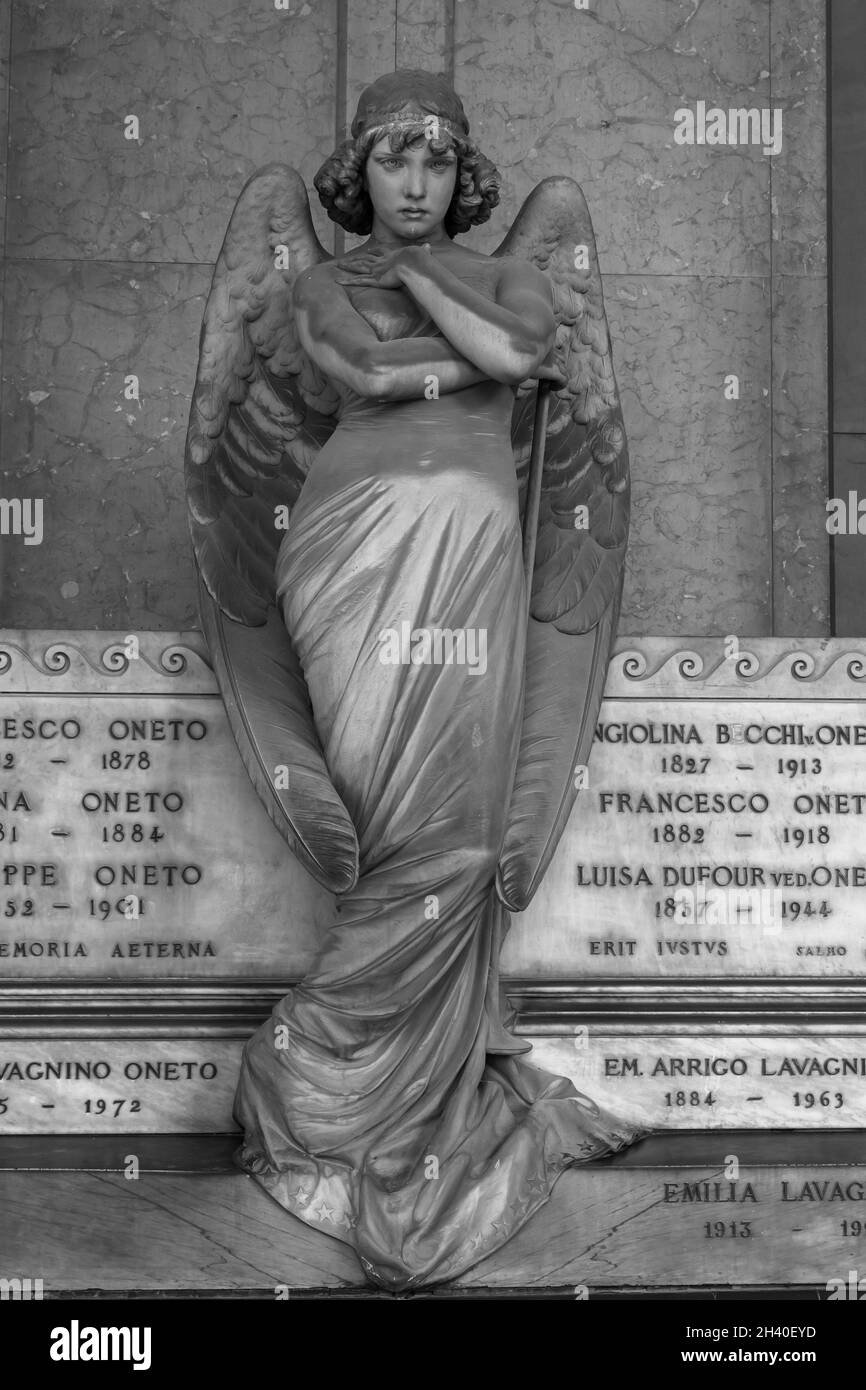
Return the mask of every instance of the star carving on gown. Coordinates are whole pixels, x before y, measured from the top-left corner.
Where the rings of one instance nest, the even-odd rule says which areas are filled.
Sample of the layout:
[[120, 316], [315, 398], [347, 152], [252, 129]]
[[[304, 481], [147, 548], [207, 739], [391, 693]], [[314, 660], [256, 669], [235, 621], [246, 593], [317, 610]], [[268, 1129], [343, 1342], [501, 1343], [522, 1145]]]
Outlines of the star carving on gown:
[[[574, 770], [587, 762], [619, 607], [628, 525], [628, 461], [591, 221], [581, 189], [569, 178], [546, 179], [531, 192], [494, 257], [530, 260], [550, 277], [557, 328], [555, 354], [565, 384], [551, 396], [529, 617], [523, 567], [523, 533], [535, 382], [517, 390], [493, 380], [431, 399], [376, 400], [327, 378], [301, 347], [293, 311], [293, 282], [302, 271], [331, 259], [315, 236], [304, 182], [289, 166], [273, 164], [253, 175], [238, 199], [218, 261], [204, 319], [186, 457], [190, 521], [199, 575], [201, 622], [239, 751], [269, 815], [305, 868], [335, 895], [334, 919], [305, 975], [245, 1046], [234, 1114], [245, 1133], [237, 1160], [281, 1206], [312, 1226], [353, 1246], [370, 1281], [395, 1291], [453, 1278], [500, 1247], [544, 1204], [565, 1167], [616, 1151], [645, 1132], [610, 1115], [570, 1083], [533, 1066], [500, 1017], [498, 961], [510, 914], [527, 906], [548, 864], [576, 798]], [[382, 659], [382, 632], [407, 630], [486, 633], [485, 664]], [[407, 292], [361, 287], [347, 291], [353, 308], [384, 342], [440, 333]]]

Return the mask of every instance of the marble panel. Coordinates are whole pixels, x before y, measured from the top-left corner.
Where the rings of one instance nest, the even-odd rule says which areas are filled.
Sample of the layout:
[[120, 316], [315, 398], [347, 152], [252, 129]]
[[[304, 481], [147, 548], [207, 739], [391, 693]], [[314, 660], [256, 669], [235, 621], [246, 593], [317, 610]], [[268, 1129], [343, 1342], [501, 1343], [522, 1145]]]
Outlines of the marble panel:
[[823, 276], [786, 275], [773, 277], [773, 504], [772, 545], [774, 566], [773, 631], [780, 634], [827, 635], [830, 631], [830, 539], [827, 532], [826, 502], [829, 484], [827, 361], [828, 318], [827, 283]]
[[866, 434], [837, 434], [834, 438], [834, 467], [833, 490], [836, 498], [845, 503], [846, 525], [844, 532], [832, 536], [832, 559], [836, 602], [835, 607], [836, 629], [837, 633], [858, 636], [866, 632], [866, 604], [863, 597], [866, 584]]
[[776, 274], [826, 276], [827, 261], [827, 7], [824, 0], [770, 0], [770, 64], [773, 107], [783, 108], [784, 136], [782, 152], [771, 161], [771, 181], [773, 228], [773, 269]]
[[0, 738], [3, 754], [0, 976], [46, 982], [59, 977], [111, 981], [291, 979], [305, 974], [321, 932], [333, 919], [333, 899], [302, 867], [262, 807], [237, 750], [200, 640], [172, 642], [154, 634], [118, 635], [109, 644], [80, 633], [65, 644], [13, 632], [2, 649], [3, 689], [0, 695]]
[[191, 1040], [91, 1038], [83, 1039], [0, 1041], [0, 1135], [82, 1133], [100, 1134], [221, 1133], [233, 1130], [232, 1105], [239, 1071], [241, 1043], [223, 1039]]
[[718, 1160], [711, 1166], [693, 1168], [675, 1161], [665, 1168], [644, 1167], [637, 1149], [634, 1166], [568, 1170], [560, 1180], [549, 1203], [500, 1251], [460, 1277], [461, 1287], [505, 1287], [516, 1282], [573, 1284], [575, 1297], [591, 1300], [593, 1291], [612, 1286], [781, 1285], [816, 1284], [835, 1297], [858, 1297], [856, 1273], [853, 1294], [842, 1293], [862, 1250], [862, 1205], [866, 1191], [866, 1169], [857, 1166], [791, 1165], [783, 1161], [765, 1166], [739, 1161], [737, 1181], [726, 1178], [728, 1154], [723, 1142], [717, 1144]]
[[805, 1031], [790, 1035], [745, 1033], [736, 1026], [725, 1032], [713, 1031], [709, 1022], [700, 1030], [682, 1028], [666, 1035], [662, 1033], [617, 1035], [615, 1029], [579, 1028], [573, 1038], [533, 1038], [533, 1063], [555, 1074], [569, 1076], [576, 1088], [618, 1115], [656, 1130], [812, 1129], [817, 1130], [866, 1128], [866, 1038], [852, 1033], [831, 1036]]
[[9, 88], [10, 74], [9, 55], [11, 39], [11, 8], [12, 0], [0, 0], [0, 255], [5, 254], [5, 234], [8, 122]]
[[[557, 1289], [582, 1302], [611, 1289], [783, 1286], [810, 1286], [828, 1300], [863, 1299], [863, 1283], [858, 1281], [866, 1174], [855, 1158], [799, 1160], [778, 1154], [738, 1157], [738, 1178], [729, 1180], [729, 1135], [698, 1161], [635, 1151], [629, 1160], [580, 1165], [563, 1173], [549, 1200], [504, 1247], [456, 1280], [455, 1292]], [[115, 1170], [1, 1173], [3, 1276], [42, 1278], [44, 1297], [61, 1292], [200, 1291], [253, 1292], [271, 1299], [290, 1290], [358, 1288], [365, 1280], [354, 1251], [282, 1211], [250, 1178], [224, 1173], [150, 1171], [143, 1163], [138, 1181], [128, 1181], [120, 1164]], [[800, 1315], [780, 1320], [808, 1329], [810, 1318]], [[809, 1347], [805, 1340], [780, 1343], [784, 1349]]]
[[[9, 84], [9, 50], [11, 38], [11, 0], [0, 0], [0, 383], [2, 383], [3, 362], [2, 343], [4, 306], [6, 293], [5, 280], [6, 199]], [[0, 414], [0, 468], [3, 463], [3, 422]], [[2, 566], [0, 567], [0, 608], [3, 594]]]
[[[633, 485], [631, 530], [620, 632], [769, 634], [771, 626], [770, 506], [771, 502], [769, 286], [765, 280], [605, 275], [606, 304], [630, 448]], [[740, 398], [725, 398], [736, 389]]]
[[[196, 369], [200, 323], [212, 272], [206, 267], [18, 261], [9, 264], [6, 316], [7, 369], [3, 405], [6, 427], [6, 488], [23, 497], [44, 498], [45, 534], [41, 546], [11, 536], [6, 546], [3, 623], [25, 627], [189, 627], [196, 621], [194, 578], [183, 488], [183, 452], [190, 396]], [[127, 376], [138, 377], [139, 400], [125, 398]]]
[[446, 71], [453, 60], [453, 52], [449, 40], [454, 40], [450, 24], [450, 14], [454, 7], [453, 0], [396, 0], [396, 61], [399, 68], [421, 68], [436, 72]]
[[833, 428], [836, 433], [866, 434], [866, 351], [863, 336], [863, 321], [866, 298], [866, 259], [863, 254], [863, 229], [866, 218], [866, 98], [863, 81], [863, 52], [866, 47], [866, 9], [856, 0], [844, 0], [833, 5], [832, 69], [833, 75], [831, 102], [833, 281]]
[[696, 113], [698, 100], [723, 109], [765, 107], [768, 99], [768, 8], [742, 0], [700, 6], [678, 0], [593, 0], [587, 11], [570, 4], [537, 4], [529, 11], [517, 0], [480, 0], [456, 9], [456, 82], [469, 110], [476, 138], [503, 173], [503, 203], [477, 237], [481, 250], [495, 247], [531, 188], [543, 177], [569, 172], [586, 190], [606, 272], [764, 274], [770, 267], [769, 187], [771, 158], [755, 145], [677, 145], [675, 112], [687, 108]]
[[265, 1287], [272, 1298], [277, 1285], [324, 1287], [364, 1284], [364, 1276], [354, 1251], [283, 1212], [253, 1180], [242, 1175], [144, 1172], [137, 1181], [129, 1181], [122, 1173], [0, 1173], [3, 1274], [25, 1267], [41, 1272], [47, 1296], [51, 1290], [180, 1290], [212, 1287], [226, 1291]]
[[514, 921], [502, 955], [504, 973], [525, 979], [702, 979], [851, 980], [863, 977], [866, 952], [863, 905], [862, 818], [866, 812], [864, 793], [863, 653], [858, 643], [841, 639], [758, 639], [742, 645], [731, 635], [723, 641], [693, 640], [675, 652], [658, 640], [619, 640], [610, 666], [584, 787], [531, 907]]
[[[866, 1038], [852, 1031], [831, 1035], [812, 1031], [789, 1035], [699, 1031], [693, 1027], [668, 1034], [575, 1026], [572, 1036], [525, 1036], [532, 1044], [531, 1064], [572, 1081], [577, 1090], [624, 1119], [657, 1131], [808, 1130], [818, 1132], [866, 1128]], [[187, 1037], [126, 1039], [113, 1036], [77, 1038], [0, 1039], [0, 1136], [202, 1134], [236, 1132], [233, 1105], [244, 1039]]]
[[347, 83], [346, 98], [346, 117], [347, 133], [362, 90], [378, 77], [394, 69], [396, 37], [396, 4], [383, 4], [373, 0], [351, 0], [348, 9], [348, 32], [346, 62]]
[[[309, 185], [318, 166], [333, 147], [336, 52], [336, 0], [281, 9], [260, 0], [180, 0], [168, 7], [126, 4], [123, 0], [69, 0], [61, 6], [23, 0], [15, 7], [8, 247], [15, 255], [129, 261], [214, 262], [240, 187], [257, 168], [276, 160], [297, 166]], [[313, 211], [321, 235], [330, 235], [328, 221], [318, 206]], [[127, 118], [137, 117], [138, 136]]]
[[[792, 982], [857, 982], [864, 973], [863, 893], [866, 888], [860, 829], [864, 814], [863, 651], [845, 639], [752, 639], [747, 646], [728, 639], [620, 639], [612, 659], [583, 789], [534, 900], [512, 923], [502, 957], [503, 974], [517, 981], [582, 982], [628, 996], [640, 1013], [635, 986], [755, 981], [778, 992]], [[303, 975], [333, 911], [332, 899], [304, 873], [261, 807], [231, 739], [199, 635], [122, 634], [106, 646], [99, 634], [4, 633], [0, 736], [5, 774], [1, 884], [4, 890], [0, 974], [36, 981], [289, 980]], [[187, 665], [169, 674], [179, 651]]]

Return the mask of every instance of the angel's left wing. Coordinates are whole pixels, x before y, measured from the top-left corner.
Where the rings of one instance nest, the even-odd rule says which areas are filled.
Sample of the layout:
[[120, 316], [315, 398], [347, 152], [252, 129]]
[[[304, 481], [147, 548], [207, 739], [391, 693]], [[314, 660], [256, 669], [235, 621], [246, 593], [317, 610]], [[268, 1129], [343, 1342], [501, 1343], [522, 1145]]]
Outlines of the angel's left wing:
[[[497, 254], [532, 261], [552, 279], [557, 326], [555, 361], [568, 382], [550, 399], [537, 542], [527, 638], [525, 706], [520, 751], [497, 878], [498, 895], [510, 910], [527, 907], [555, 850], [585, 775], [616, 627], [623, 580], [629, 516], [628, 451], [612, 357], [591, 218], [581, 188], [569, 177], [543, 180], [528, 197]], [[511, 430], [524, 510], [535, 393], [525, 386], [515, 401]]]

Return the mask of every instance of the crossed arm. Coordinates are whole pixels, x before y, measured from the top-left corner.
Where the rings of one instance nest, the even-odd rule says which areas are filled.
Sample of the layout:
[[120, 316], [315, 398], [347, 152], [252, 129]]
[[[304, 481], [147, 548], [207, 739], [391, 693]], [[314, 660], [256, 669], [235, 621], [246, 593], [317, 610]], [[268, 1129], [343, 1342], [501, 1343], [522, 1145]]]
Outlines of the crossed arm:
[[294, 304], [301, 345], [326, 374], [337, 379], [359, 395], [388, 400], [409, 399], [423, 397], [428, 375], [436, 374], [439, 393], [453, 392], [489, 379], [515, 385], [533, 375], [546, 375], [543, 363], [553, 343], [555, 331], [549, 283], [536, 268], [522, 262], [504, 263], [497, 286], [496, 300], [489, 300], [456, 277], [442, 262], [418, 247], [397, 257], [379, 280], [366, 278], [362, 283], [379, 283], [385, 288], [401, 283], [443, 332], [445, 338], [417, 337], [381, 343], [367, 323], [353, 309], [346, 294], [325, 267], [317, 267], [300, 275], [295, 283]]

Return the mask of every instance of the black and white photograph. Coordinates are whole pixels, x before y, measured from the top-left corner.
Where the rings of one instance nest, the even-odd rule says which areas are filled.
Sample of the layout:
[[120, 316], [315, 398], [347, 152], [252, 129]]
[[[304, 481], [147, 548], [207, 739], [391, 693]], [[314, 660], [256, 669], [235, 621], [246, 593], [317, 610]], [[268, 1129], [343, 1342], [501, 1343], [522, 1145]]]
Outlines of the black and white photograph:
[[403, 1304], [571, 1302], [570, 1336], [613, 1338], [620, 1371], [797, 1362], [825, 1375], [855, 1325], [827, 1303], [866, 1301], [866, 4], [838, 0], [0, 0], [0, 1327], [26, 1368], [54, 1377], [142, 1371], [162, 1382], [193, 1325], [203, 1374], [222, 1365], [215, 1318], [247, 1372], [325, 1309]]

